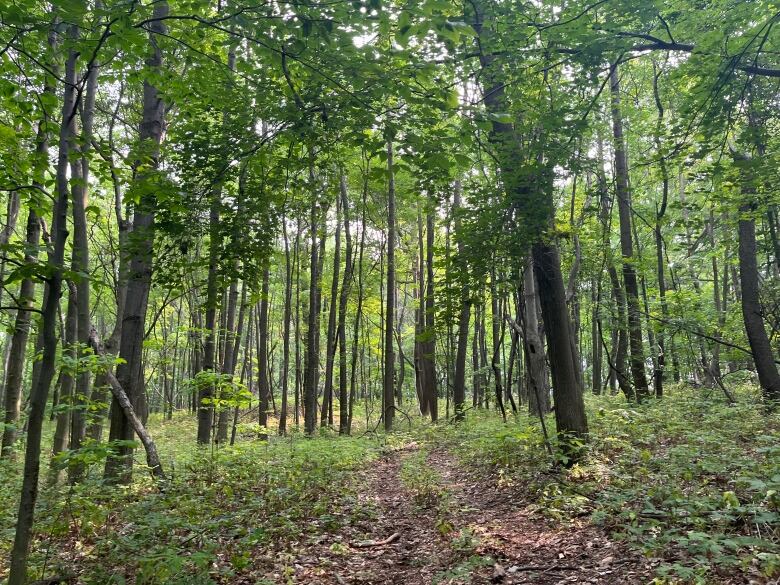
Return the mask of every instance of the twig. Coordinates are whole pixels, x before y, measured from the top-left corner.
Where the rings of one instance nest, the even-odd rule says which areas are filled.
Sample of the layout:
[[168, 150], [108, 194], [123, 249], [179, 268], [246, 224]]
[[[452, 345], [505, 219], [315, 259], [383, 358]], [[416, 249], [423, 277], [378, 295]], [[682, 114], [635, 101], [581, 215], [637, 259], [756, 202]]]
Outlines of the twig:
[[368, 548], [388, 545], [400, 539], [400, 533], [396, 532], [388, 537], [382, 540], [372, 540], [350, 543], [350, 546], [354, 548]]

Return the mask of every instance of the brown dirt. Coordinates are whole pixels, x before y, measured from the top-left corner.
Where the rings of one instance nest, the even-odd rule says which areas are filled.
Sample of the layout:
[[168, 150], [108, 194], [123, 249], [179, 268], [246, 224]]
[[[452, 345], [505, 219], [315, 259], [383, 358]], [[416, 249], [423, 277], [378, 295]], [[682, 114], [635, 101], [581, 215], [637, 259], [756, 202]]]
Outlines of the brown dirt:
[[[529, 584], [548, 585], [573, 583], [630, 585], [652, 581], [653, 568], [650, 562], [581, 519], [563, 525], [552, 522], [533, 509], [518, 488], [504, 485], [493, 474], [463, 467], [446, 451], [439, 449], [428, 454], [427, 464], [435, 469], [447, 494], [444, 501], [421, 503], [402, 483], [399, 474], [403, 462], [415, 450], [415, 446], [383, 456], [364, 471], [365, 487], [359, 504], [375, 511], [375, 519], [355, 521], [342, 531], [310, 546], [295, 559], [295, 583], [331, 585], [382, 585]], [[381, 541], [398, 532], [399, 538], [391, 544], [362, 548], [351, 546], [366, 541]]]

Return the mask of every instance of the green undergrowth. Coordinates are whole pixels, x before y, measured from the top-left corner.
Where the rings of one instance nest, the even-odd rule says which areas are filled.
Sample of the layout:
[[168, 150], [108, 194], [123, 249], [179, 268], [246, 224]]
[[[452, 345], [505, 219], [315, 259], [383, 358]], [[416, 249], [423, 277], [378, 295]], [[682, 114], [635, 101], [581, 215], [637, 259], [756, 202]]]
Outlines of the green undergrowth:
[[[502, 483], [517, 484], [540, 511], [562, 522], [575, 517], [589, 516], [594, 523], [605, 526], [618, 539], [624, 539], [648, 556], [662, 559], [658, 572], [658, 583], [716, 583], [734, 573], [761, 579], [780, 575], [780, 415], [766, 413], [757, 402], [755, 389], [745, 388], [738, 392], [738, 404], [730, 407], [716, 396], [703, 395], [700, 389], [672, 388], [663, 400], [651, 400], [641, 405], [628, 405], [618, 397], [588, 397], [587, 404], [591, 436], [585, 459], [567, 470], [547, 454], [538, 421], [523, 415], [506, 425], [493, 414], [473, 414], [464, 424], [443, 426], [429, 437], [445, 443], [468, 463], [492, 466]], [[547, 428], [555, 428], [551, 416]]]
[[[194, 446], [193, 422], [183, 417], [166, 422], [157, 421], [151, 425], [171, 481], [163, 491], [153, 489], [141, 466], [136, 467], [136, 483], [126, 487], [108, 486], [97, 479], [99, 469], [84, 483], [76, 487], [43, 488], [37, 513], [36, 536], [31, 559], [31, 578], [71, 574], [76, 566], [82, 584], [122, 584], [130, 581], [140, 584], [192, 585], [233, 582], [237, 574], [259, 584], [271, 564], [278, 570], [291, 546], [337, 530], [367, 512], [358, 503], [359, 481], [353, 471], [371, 461], [388, 443], [374, 438], [341, 438], [327, 434], [316, 439], [272, 437], [270, 442], [255, 440], [219, 449], [199, 449]], [[13, 521], [5, 522], [15, 512], [17, 491], [5, 486], [0, 494], [4, 520], [0, 535], [0, 559], [6, 559], [13, 536]], [[11, 476], [18, 474], [18, 466], [4, 469]], [[0, 560], [0, 581], [6, 571]]]

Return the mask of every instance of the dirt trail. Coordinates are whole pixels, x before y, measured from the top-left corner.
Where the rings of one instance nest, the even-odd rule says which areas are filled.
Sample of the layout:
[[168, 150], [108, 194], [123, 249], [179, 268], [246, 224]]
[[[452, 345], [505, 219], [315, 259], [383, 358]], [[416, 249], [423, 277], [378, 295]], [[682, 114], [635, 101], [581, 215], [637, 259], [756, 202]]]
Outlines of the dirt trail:
[[[532, 509], [518, 489], [500, 485], [496, 477], [461, 466], [451, 454], [440, 449], [428, 453], [423, 465], [429, 470], [435, 470], [442, 496], [436, 501], [420, 501], [401, 480], [401, 469], [408, 457], [419, 456], [416, 445], [387, 455], [365, 469], [366, 490], [361, 494], [360, 505], [374, 512], [369, 520], [356, 520], [340, 533], [318, 543], [296, 560], [295, 582], [310, 584], [362, 585], [499, 584], [554, 584], [577, 583], [630, 585], [652, 581], [652, 568], [647, 561], [609, 538], [584, 520], [562, 526], [554, 524]], [[376, 544], [397, 533], [398, 538], [389, 544]]]

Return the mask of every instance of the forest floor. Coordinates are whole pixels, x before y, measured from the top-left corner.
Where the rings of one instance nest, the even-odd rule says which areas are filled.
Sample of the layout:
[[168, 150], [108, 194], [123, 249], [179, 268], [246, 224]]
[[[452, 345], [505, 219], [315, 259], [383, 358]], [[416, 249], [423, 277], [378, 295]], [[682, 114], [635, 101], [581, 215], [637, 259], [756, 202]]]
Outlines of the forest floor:
[[[521, 412], [505, 421], [493, 411], [471, 410], [463, 423], [433, 425], [417, 416], [398, 424], [392, 434], [372, 433], [373, 424], [357, 423], [353, 438], [323, 428], [315, 439], [296, 433], [261, 441], [256, 422], [241, 423], [236, 446], [204, 449], [194, 445], [195, 420], [186, 412], [168, 421], [153, 417], [149, 424], [170, 479], [161, 490], [146, 473], [138, 450], [133, 485], [120, 487], [103, 484], [99, 445], [83, 453], [90, 473], [81, 485], [49, 484], [50, 471], [43, 475], [30, 562], [30, 582], [76, 585], [426, 585], [535, 584], [778, 585], [780, 576], [780, 413], [769, 414], [757, 402], [754, 386], [738, 391], [738, 405], [728, 405], [717, 395], [679, 386], [662, 400], [633, 406], [614, 396], [587, 397], [590, 436], [585, 458], [572, 467], [548, 453], [537, 420]], [[6, 575], [21, 481], [21, 460], [0, 460], [0, 583]]]
[[375, 519], [357, 523], [310, 548], [296, 558], [296, 578], [302, 583], [381, 585], [419, 585], [464, 583], [541, 584], [573, 583], [618, 584], [646, 583], [653, 579], [653, 563], [622, 544], [617, 543], [583, 519], [575, 519], [563, 526], [542, 516], [515, 486], [505, 483], [495, 474], [463, 465], [442, 446], [428, 451], [415, 442], [406, 447], [383, 455], [377, 463], [362, 471], [365, 482], [362, 500], [377, 511]]

